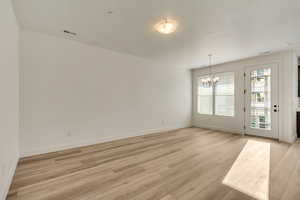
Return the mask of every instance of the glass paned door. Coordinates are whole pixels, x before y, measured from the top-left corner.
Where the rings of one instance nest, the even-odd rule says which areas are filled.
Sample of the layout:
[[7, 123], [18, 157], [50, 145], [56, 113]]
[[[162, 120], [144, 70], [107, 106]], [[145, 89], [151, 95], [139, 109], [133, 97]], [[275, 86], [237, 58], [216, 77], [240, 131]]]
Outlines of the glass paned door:
[[278, 68], [276, 64], [269, 64], [271, 65], [266, 65], [251, 67], [246, 68], [245, 73], [245, 86], [246, 90], [245, 97], [245, 119], [246, 134], [255, 135], [274, 138], [278, 138], [278, 128], [277, 124], [278, 116], [278, 95], [277, 97], [278, 83], [277, 74]]
[[251, 123], [251, 128], [271, 130], [271, 71], [270, 67], [265, 69], [258, 69], [251, 71], [250, 79], [251, 85], [251, 105], [250, 103], [251, 109], [250, 117]]

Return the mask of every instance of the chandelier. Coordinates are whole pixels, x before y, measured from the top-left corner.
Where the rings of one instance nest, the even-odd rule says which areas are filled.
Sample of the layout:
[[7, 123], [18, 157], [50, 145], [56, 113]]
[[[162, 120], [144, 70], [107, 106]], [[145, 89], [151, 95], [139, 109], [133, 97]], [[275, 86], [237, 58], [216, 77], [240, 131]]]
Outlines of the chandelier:
[[201, 78], [201, 82], [203, 86], [203, 87], [207, 87], [208, 88], [214, 86], [219, 81], [219, 77], [212, 74], [212, 65], [211, 67], [212, 61], [212, 54], [207, 55], [209, 56], [209, 73], [207, 77], [202, 79]]

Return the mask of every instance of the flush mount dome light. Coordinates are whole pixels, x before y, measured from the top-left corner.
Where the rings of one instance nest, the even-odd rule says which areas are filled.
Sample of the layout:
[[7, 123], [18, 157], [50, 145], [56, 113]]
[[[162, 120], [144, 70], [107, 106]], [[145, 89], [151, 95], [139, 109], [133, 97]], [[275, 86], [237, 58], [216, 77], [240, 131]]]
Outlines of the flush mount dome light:
[[159, 33], [166, 34], [170, 34], [176, 31], [176, 30], [178, 26], [178, 25], [177, 21], [168, 19], [165, 19], [159, 22], [154, 26], [155, 30], [159, 32]]

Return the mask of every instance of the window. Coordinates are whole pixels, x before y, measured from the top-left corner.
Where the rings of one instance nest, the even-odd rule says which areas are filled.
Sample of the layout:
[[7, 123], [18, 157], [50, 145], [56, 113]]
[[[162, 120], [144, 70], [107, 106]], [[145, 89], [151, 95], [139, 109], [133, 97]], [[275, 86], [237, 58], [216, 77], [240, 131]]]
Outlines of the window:
[[216, 115], [229, 116], [234, 116], [234, 73], [230, 72], [226, 72], [228, 73], [220, 73], [215, 76], [219, 77], [219, 81], [216, 83], [215, 88], [215, 105], [214, 103], [215, 109], [215, 113]]
[[201, 80], [209, 77], [207, 76], [203, 76], [198, 78], [198, 104], [197, 109], [198, 107], [198, 113], [203, 114], [213, 114], [212, 106], [213, 100], [213, 92], [212, 87], [206, 87], [202, 84]]
[[198, 86], [197, 105], [198, 113], [203, 114], [223, 116], [234, 116], [234, 74], [233, 72], [228, 72], [224, 73], [218, 73], [213, 75], [219, 78], [218, 82], [211, 86], [207, 87], [202, 84], [201, 80], [206, 78], [209, 76], [202, 76], [198, 78]]

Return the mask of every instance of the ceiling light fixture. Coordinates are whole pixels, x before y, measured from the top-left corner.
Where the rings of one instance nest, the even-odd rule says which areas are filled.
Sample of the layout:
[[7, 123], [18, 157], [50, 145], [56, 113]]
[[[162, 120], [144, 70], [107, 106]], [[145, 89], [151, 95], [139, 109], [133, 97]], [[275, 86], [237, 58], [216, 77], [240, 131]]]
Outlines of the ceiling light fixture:
[[178, 26], [178, 25], [177, 21], [169, 19], [168, 20], [167, 18], [159, 22], [154, 26], [155, 30], [159, 32], [159, 33], [166, 34], [170, 34], [176, 31], [176, 30]]
[[203, 87], [209, 88], [217, 84], [220, 78], [219, 77], [212, 74], [212, 54], [207, 55], [209, 56], [209, 73], [206, 78], [201, 79], [201, 80]]

